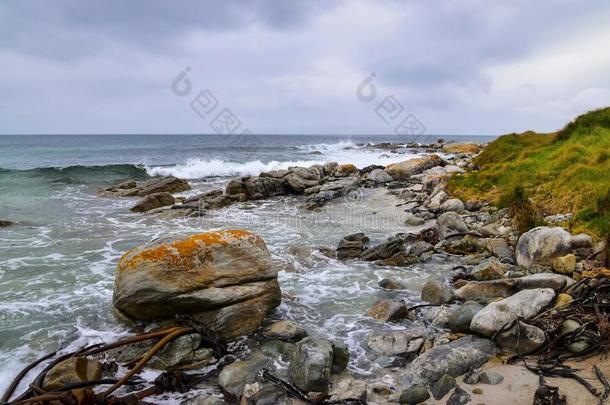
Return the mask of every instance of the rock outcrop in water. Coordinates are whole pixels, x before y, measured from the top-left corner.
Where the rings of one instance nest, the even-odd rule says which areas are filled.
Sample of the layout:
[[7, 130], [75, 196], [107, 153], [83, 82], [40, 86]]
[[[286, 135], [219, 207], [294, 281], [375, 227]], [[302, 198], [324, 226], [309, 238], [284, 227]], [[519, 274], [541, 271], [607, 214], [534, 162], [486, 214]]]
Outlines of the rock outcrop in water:
[[0, 219], [0, 228], [3, 228], [8, 227], [14, 225], [14, 222], [8, 221], [9, 220], [4, 220]]
[[186, 180], [177, 178], [173, 176], [167, 176], [165, 177], [153, 178], [138, 184], [132, 180], [127, 180], [118, 184], [100, 190], [99, 193], [104, 196], [133, 197], [144, 197], [152, 194], [165, 192], [166, 193], [176, 193], [190, 190], [191, 188]]
[[278, 305], [281, 299], [276, 270], [272, 267], [271, 258], [263, 239], [250, 232], [241, 230], [226, 230], [178, 237], [174, 236], [158, 239], [129, 251], [119, 260], [115, 281], [113, 302], [116, 309], [128, 317], [143, 320], [156, 320], [171, 319], [180, 314], [186, 314], [196, 322], [203, 324], [227, 341], [253, 332], [258, 328], [266, 314]]

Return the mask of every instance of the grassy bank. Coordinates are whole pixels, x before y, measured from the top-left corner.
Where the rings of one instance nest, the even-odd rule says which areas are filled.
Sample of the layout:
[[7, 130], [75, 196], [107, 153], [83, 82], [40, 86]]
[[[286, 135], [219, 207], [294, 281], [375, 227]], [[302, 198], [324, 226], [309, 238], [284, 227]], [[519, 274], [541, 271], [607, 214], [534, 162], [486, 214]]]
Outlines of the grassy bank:
[[524, 228], [541, 224], [538, 216], [572, 212], [574, 217], [569, 225], [574, 231], [586, 231], [600, 237], [610, 232], [610, 107], [581, 115], [557, 133], [542, 134], [529, 131], [522, 134], [511, 134], [503, 136], [488, 145], [482, 153], [473, 160], [478, 169], [452, 178], [449, 184], [450, 191], [464, 199], [486, 200], [502, 207], [509, 206], [524, 216]]

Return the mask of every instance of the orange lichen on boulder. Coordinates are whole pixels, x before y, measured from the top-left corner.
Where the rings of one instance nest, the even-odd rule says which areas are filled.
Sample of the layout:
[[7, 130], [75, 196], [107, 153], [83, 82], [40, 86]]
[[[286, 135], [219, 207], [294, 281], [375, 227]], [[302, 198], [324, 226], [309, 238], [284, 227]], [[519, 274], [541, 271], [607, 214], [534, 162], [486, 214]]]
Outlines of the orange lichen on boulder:
[[343, 164], [339, 166], [339, 167], [342, 172], [347, 172], [345, 173], [352, 172], [357, 172], [358, 170], [356, 166], [352, 164]]
[[485, 146], [481, 144], [471, 143], [458, 143], [446, 145], [443, 149], [444, 152], [449, 153], [458, 153], [471, 154], [475, 154], [481, 151]]
[[119, 271], [129, 268], [133, 268], [138, 262], [145, 261], [168, 261], [180, 267], [188, 266], [190, 256], [197, 252], [202, 246], [218, 245], [227, 246], [229, 243], [229, 239], [241, 239], [249, 237], [259, 238], [255, 234], [244, 230], [224, 230], [222, 231], [215, 231], [192, 235], [185, 239], [180, 240], [145, 249], [131, 257], [133, 249], [126, 252], [120, 260], [118, 266]]

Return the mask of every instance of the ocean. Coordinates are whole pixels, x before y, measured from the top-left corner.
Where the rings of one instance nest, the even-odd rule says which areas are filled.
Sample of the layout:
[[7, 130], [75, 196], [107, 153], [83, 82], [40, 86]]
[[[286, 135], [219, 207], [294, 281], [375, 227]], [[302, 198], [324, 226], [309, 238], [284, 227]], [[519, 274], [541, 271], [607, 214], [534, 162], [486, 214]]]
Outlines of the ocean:
[[[188, 179], [193, 188], [187, 195], [224, 187], [231, 177], [259, 174], [263, 171], [328, 162], [352, 163], [360, 168], [373, 164], [384, 165], [417, 156], [415, 150], [402, 154], [362, 146], [369, 142], [432, 142], [440, 137], [412, 138], [393, 136], [308, 136], [254, 135], [243, 137], [208, 135], [0, 135], [0, 218], [17, 222], [16, 226], [0, 229], [0, 391], [4, 390], [21, 367], [48, 352], [114, 339], [129, 334], [129, 329], [114, 318], [111, 302], [115, 267], [122, 254], [129, 249], [164, 234], [202, 231], [226, 228], [248, 228], [264, 238], [279, 270], [281, 290], [288, 296], [273, 316], [296, 321], [306, 326], [310, 333], [344, 341], [352, 354], [350, 369], [354, 374], [371, 375], [378, 368], [363, 346], [371, 329], [383, 326], [364, 316], [371, 304], [384, 295], [376, 283], [384, 277], [396, 278], [410, 287], [402, 298], [417, 303], [420, 288], [429, 276], [446, 271], [451, 264], [436, 262], [403, 268], [382, 267], [363, 262], [343, 262], [320, 255], [314, 247], [335, 247], [343, 235], [363, 231], [376, 243], [408, 229], [401, 221], [400, 201], [376, 189], [367, 189], [355, 200], [333, 204], [318, 212], [302, 211], [298, 197], [286, 196], [270, 200], [240, 204], [210, 212], [202, 218], [166, 218], [132, 213], [133, 198], [102, 198], [95, 193], [98, 188], [129, 178], [141, 180], [158, 175], [172, 175]], [[443, 139], [484, 141], [491, 138], [447, 136]]]

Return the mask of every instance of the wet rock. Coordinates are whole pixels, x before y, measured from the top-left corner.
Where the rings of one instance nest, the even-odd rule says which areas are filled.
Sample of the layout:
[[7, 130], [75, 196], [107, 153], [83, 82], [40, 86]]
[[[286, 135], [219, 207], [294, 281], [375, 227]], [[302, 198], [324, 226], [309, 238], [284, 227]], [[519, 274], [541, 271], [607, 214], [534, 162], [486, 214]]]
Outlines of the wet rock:
[[[456, 388], [449, 398], [447, 402], [447, 405], [465, 405], [471, 402], [471, 396], [465, 390], [458, 386]], [[482, 393], [482, 389], [481, 392], [479, 393]]]
[[292, 173], [284, 177], [285, 182], [290, 189], [299, 194], [303, 194], [306, 189], [319, 185], [319, 180], [313, 180], [305, 179], [301, 177], [296, 173]]
[[212, 395], [199, 395], [180, 404], [183, 405], [223, 405], [226, 403], [221, 399]]
[[268, 339], [275, 339], [290, 342], [296, 342], [307, 336], [307, 332], [303, 327], [296, 323], [288, 320], [280, 320], [273, 323], [262, 332], [263, 336]]
[[564, 256], [556, 258], [554, 261], [553, 266], [555, 272], [562, 274], [571, 275], [575, 271], [576, 267], [576, 256], [573, 254], [569, 254]]
[[367, 179], [376, 183], [385, 183], [390, 182], [394, 180], [393, 177], [384, 170], [380, 169], [374, 169], [367, 175]]
[[404, 250], [404, 242], [399, 239], [395, 239], [383, 243], [374, 247], [370, 248], [363, 252], [360, 258], [367, 261], [371, 261], [387, 259]]
[[401, 382], [404, 386], [418, 383], [431, 384], [439, 379], [444, 373], [456, 377], [482, 365], [490, 359], [496, 352], [496, 346], [492, 341], [469, 335], [446, 344], [436, 346], [422, 354], [407, 366], [401, 377]]
[[175, 203], [175, 199], [170, 193], [162, 192], [148, 195], [141, 200], [134, 206], [131, 209], [132, 212], [145, 212], [154, 209], [166, 206], [172, 205]]
[[453, 389], [456, 385], [456, 381], [454, 377], [448, 374], [443, 374], [432, 386], [430, 390], [433, 396], [436, 400], [440, 400], [442, 398]]
[[557, 292], [574, 283], [574, 281], [568, 277], [557, 274], [542, 273], [529, 275], [524, 277], [485, 281], [472, 281], [457, 289], [454, 294], [458, 299], [467, 300], [488, 302], [498, 298], [507, 298], [522, 290], [544, 288], [550, 288]]
[[378, 331], [370, 333], [367, 343], [368, 347], [379, 355], [388, 356], [393, 356], [401, 354], [418, 352], [423, 342], [426, 335], [426, 330], [422, 327], [416, 327], [411, 329], [390, 331]]
[[343, 197], [347, 197], [357, 189], [360, 183], [360, 178], [356, 176], [351, 176], [328, 182], [323, 184], [317, 189], [315, 194], [310, 196], [307, 201], [305, 208], [312, 209], [323, 206], [327, 203], [335, 199]]
[[434, 306], [436, 307], [421, 308], [420, 312], [423, 318], [424, 319], [434, 326], [437, 326], [443, 328], [447, 327], [448, 322], [450, 314], [449, 309], [445, 306]]
[[530, 325], [522, 321], [518, 321], [509, 329], [499, 334], [496, 338], [497, 344], [505, 351], [523, 355], [531, 353], [540, 348], [545, 342], [546, 338], [543, 330], [533, 325]]
[[364, 381], [358, 380], [351, 378], [345, 378], [334, 384], [329, 392], [330, 401], [342, 401], [350, 399], [357, 399], [366, 403], [368, 394], [368, 384]]
[[467, 301], [461, 305], [450, 314], [448, 321], [448, 326], [452, 332], [461, 333], [470, 333], [470, 326], [472, 319], [483, 307], [476, 302], [472, 301]]
[[485, 260], [473, 268], [470, 274], [475, 280], [482, 281], [500, 279], [504, 276], [505, 272], [511, 267], [509, 265], [502, 263], [496, 258], [490, 258]]
[[280, 179], [291, 173], [291, 171], [289, 170], [273, 170], [268, 172], [264, 172], [259, 175], [259, 177], [268, 177], [273, 178]]
[[369, 242], [369, 238], [362, 233], [356, 233], [349, 235], [345, 236], [339, 243], [337, 249], [337, 258], [341, 260], [360, 257], [367, 247]]
[[406, 317], [408, 313], [408, 309], [404, 303], [398, 300], [386, 299], [380, 299], [368, 310], [366, 315], [383, 322], [390, 322], [397, 321]]
[[256, 352], [247, 359], [248, 360], [234, 362], [224, 367], [218, 377], [218, 384], [226, 391], [239, 398], [241, 396], [245, 386], [256, 381], [257, 374], [261, 369], [269, 367], [272, 365], [272, 360], [259, 352]]
[[455, 199], [450, 199], [441, 204], [440, 209], [443, 212], [455, 212], [459, 214], [461, 214], [465, 211], [464, 205], [462, 201], [454, 198]]
[[298, 387], [307, 392], [327, 392], [328, 388], [332, 365], [333, 351], [331, 343], [325, 340], [308, 337], [298, 342], [290, 366], [289, 372], [291, 380]]
[[98, 361], [82, 357], [73, 357], [59, 363], [50, 370], [46, 375], [43, 382], [43, 388], [47, 391], [58, 389], [68, 384], [77, 383], [99, 379], [102, 371], [102, 364]]
[[424, 218], [410, 214], [406, 217], [404, 224], [408, 226], [419, 226], [423, 225], [426, 221]]
[[334, 175], [334, 173], [336, 170], [338, 166], [338, 163], [336, 162], [328, 162], [323, 165], [323, 168], [325, 175], [330, 176]]
[[281, 295], [277, 279], [277, 272], [272, 265], [270, 255], [263, 240], [253, 233], [242, 230], [225, 230], [192, 235], [176, 235], [157, 239], [147, 244], [130, 250], [120, 260], [116, 270], [113, 301], [115, 308], [125, 316], [142, 320], [153, 320], [172, 319], [178, 314], [186, 314], [214, 331], [223, 339], [230, 340], [255, 331], [260, 325], [265, 315], [280, 303]]
[[393, 290], [399, 290], [406, 289], [405, 285], [394, 280], [388, 278], [384, 278], [378, 282], [378, 285], [383, 288]]
[[346, 369], [349, 362], [350, 357], [350, 353], [348, 347], [343, 343], [335, 341], [331, 342], [333, 354], [332, 362], [332, 366], [331, 370], [334, 375], [340, 373]]
[[282, 195], [288, 194], [290, 190], [285, 181], [281, 179], [272, 177], [262, 177], [249, 177], [242, 180], [242, 186], [247, 200], [254, 200], [266, 198], [270, 198]]
[[435, 305], [439, 305], [444, 304], [450, 302], [453, 298], [453, 294], [450, 287], [445, 283], [439, 281], [433, 280], [429, 280], [423, 287], [421, 295], [421, 299], [425, 301]]
[[587, 235], [583, 234], [572, 236], [569, 232], [562, 228], [558, 227], [537, 227], [521, 235], [517, 243], [516, 250], [516, 256], [517, 264], [528, 267], [534, 264], [540, 264], [552, 267], [554, 259], [570, 253], [574, 249], [592, 246], [592, 239]]
[[441, 214], [437, 220], [437, 231], [440, 239], [444, 239], [453, 234], [460, 233], [468, 232], [468, 228], [460, 215], [454, 212], [446, 212]]
[[479, 377], [478, 382], [482, 384], [495, 385], [502, 383], [504, 379], [504, 377], [500, 374], [496, 372], [488, 370], [484, 371], [482, 371], [479, 375]]
[[289, 342], [278, 340], [270, 340], [263, 343], [261, 347], [261, 351], [267, 356], [273, 359], [282, 359], [282, 361], [290, 362], [296, 348], [295, 344]]
[[177, 193], [190, 190], [191, 188], [186, 180], [177, 178], [172, 176], [152, 179], [145, 182], [135, 190], [133, 196], [144, 197], [148, 195], [165, 192], [166, 193]]
[[9, 220], [4, 220], [0, 219], [0, 228], [3, 228], [8, 227], [14, 225], [14, 222], [8, 221]]
[[521, 291], [512, 296], [496, 302], [489, 304], [476, 314], [473, 319], [470, 327], [471, 331], [478, 333], [485, 336], [491, 336], [508, 323], [518, 318], [522, 318], [527, 319], [536, 315], [545, 307], [551, 303], [555, 296], [554, 290], [549, 288], [542, 288], [540, 289], [530, 289]]
[[195, 367], [202, 366], [214, 361], [212, 350], [207, 348], [199, 348], [201, 341], [201, 336], [198, 334], [188, 334], [177, 338], [170, 342], [152, 358], [148, 365], [153, 368], [168, 370], [183, 369], [187, 369]]
[[[243, 404], [247, 398], [247, 405], [288, 405], [293, 403], [288, 398], [286, 391], [282, 388], [270, 383], [260, 386], [260, 383], [256, 383], [247, 386], [244, 390], [244, 397], [241, 399]], [[250, 386], [254, 392], [246, 394]]]
[[388, 165], [385, 170], [396, 180], [405, 180], [412, 176], [422, 172], [433, 167], [442, 165], [442, 159], [437, 155], [431, 155], [422, 157]]
[[400, 404], [405, 404], [412, 405], [419, 404], [429, 399], [430, 395], [426, 387], [422, 384], [416, 384], [401, 393], [399, 401]]

